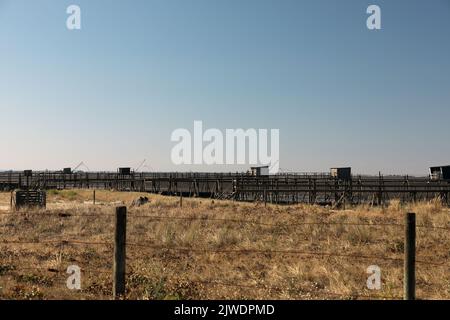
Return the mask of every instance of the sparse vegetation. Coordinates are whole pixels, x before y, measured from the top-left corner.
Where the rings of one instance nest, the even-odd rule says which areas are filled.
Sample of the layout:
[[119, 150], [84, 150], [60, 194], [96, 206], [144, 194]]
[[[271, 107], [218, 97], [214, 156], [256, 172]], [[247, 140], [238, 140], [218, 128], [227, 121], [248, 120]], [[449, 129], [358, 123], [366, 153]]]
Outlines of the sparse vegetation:
[[[48, 192], [48, 210], [27, 210], [16, 213], [7, 212], [10, 193], [0, 193], [0, 299], [111, 299], [112, 271], [113, 208], [119, 204], [130, 205], [133, 200], [142, 195], [150, 197], [150, 202], [142, 206], [129, 208], [127, 233], [127, 299], [353, 299], [371, 295], [387, 297], [402, 296], [402, 261], [379, 259], [385, 257], [403, 259], [403, 227], [389, 224], [402, 224], [403, 212], [416, 211], [419, 225], [428, 227], [445, 226], [450, 227], [450, 211], [435, 201], [413, 204], [404, 204], [394, 201], [387, 208], [362, 206], [340, 211], [325, 207], [305, 205], [280, 206], [201, 199], [183, 199], [183, 208], [179, 207], [179, 199], [146, 194], [96, 191], [96, 205], [92, 205], [92, 190], [57, 191]], [[417, 263], [417, 297], [425, 299], [450, 299], [450, 276], [447, 263], [450, 255], [450, 238], [448, 230], [440, 229], [417, 228], [418, 261], [445, 263], [439, 266]], [[382, 271], [382, 289], [376, 292], [366, 289], [367, 267], [374, 264], [380, 266]], [[82, 291], [72, 291], [66, 288], [67, 267], [74, 264], [82, 268]], [[33, 242], [45, 240], [80, 240], [92, 244], [16, 243], [7, 244], [3, 241]], [[272, 251], [296, 250], [298, 254], [268, 253]], [[354, 225], [359, 224], [388, 224], [380, 226]], [[367, 258], [353, 258], [361, 255]]]

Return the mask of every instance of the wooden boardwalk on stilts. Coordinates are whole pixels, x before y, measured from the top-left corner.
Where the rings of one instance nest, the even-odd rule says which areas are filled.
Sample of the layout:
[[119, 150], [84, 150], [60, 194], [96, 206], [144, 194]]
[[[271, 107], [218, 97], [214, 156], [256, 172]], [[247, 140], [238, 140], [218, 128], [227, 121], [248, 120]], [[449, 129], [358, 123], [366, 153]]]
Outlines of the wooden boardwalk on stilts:
[[134, 191], [190, 197], [205, 197], [217, 199], [233, 199], [239, 201], [259, 201], [269, 203], [287, 204], [302, 203], [339, 205], [367, 203], [376, 204], [382, 204], [387, 202], [391, 199], [399, 199], [406, 202], [411, 201], [428, 200], [438, 198], [449, 205], [450, 181], [442, 180], [433, 180], [428, 177], [390, 176], [366, 176], [354, 175], [348, 180], [340, 180], [326, 173], [322, 174], [295, 173], [264, 176], [253, 176], [242, 173], [196, 173], [132, 172], [126, 176], [115, 172], [80, 172], [67, 174], [49, 171], [28, 173], [8, 171], [10, 172], [0, 172], [0, 190], [29, 189], [109, 189], [121, 191]]

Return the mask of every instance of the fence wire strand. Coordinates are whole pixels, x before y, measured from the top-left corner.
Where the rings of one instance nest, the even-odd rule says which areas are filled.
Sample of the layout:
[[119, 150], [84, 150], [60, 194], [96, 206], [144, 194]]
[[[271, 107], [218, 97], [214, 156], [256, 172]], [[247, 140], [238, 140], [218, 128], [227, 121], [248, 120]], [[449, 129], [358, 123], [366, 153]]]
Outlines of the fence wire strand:
[[[281, 224], [269, 223], [246, 219], [238, 219], [216, 218], [207, 217], [163, 216], [142, 215], [130, 214], [129, 213], [128, 218], [132, 218], [145, 219], [157, 221], [165, 220], [180, 221], [192, 221], [211, 222], [230, 223], [251, 224], [269, 227], [292, 227], [312, 225], [313, 226], [334, 226], [338, 225], [343, 226], [356, 226], [379, 227], [396, 227], [403, 228], [404, 224], [396, 222], [392, 223], [386, 222], [373, 222], [375, 223], [367, 222], [332, 222], [312, 221], [285, 223]], [[112, 218], [115, 214], [85, 214], [63, 213], [26, 213], [20, 212], [16, 213], [6, 212], [0, 212], [0, 216], [17, 216], [21, 217], [38, 216], [57, 217], [61, 218], [78, 217], [98, 217], [102, 218], [107, 217]], [[418, 223], [417, 228], [435, 230], [443, 230], [450, 231], [450, 227], [444, 226], [431, 226]]]

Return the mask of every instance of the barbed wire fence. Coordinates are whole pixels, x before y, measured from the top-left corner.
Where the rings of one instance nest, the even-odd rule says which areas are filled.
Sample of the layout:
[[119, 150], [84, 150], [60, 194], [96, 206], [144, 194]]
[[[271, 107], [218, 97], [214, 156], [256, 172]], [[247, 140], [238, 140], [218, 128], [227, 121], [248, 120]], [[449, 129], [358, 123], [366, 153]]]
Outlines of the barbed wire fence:
[[[35, 215], [59, 218], [84, 217], [113, 219], [114, 228], [114, 237], [109, 241], [86, 241], [78, 239], [40, 239], [26, 240], [0, 239], [0, 246], [7, 247], [26, 245], [38, 246], [53, 245], [62, 249], [67, 246], [103, 246], [113, 253], [112, 267], [108, 269], [81, 269], [82, 272], [111, 275], [113, 286], [111, 293], [113, 299], [122, 297], [126, 294], [127, 272], [127, 258], [126, 254], [127, 248], [148, 249], [155, 251], [175, 251], [182, 254], [198, 253], [203, 254], [211, 253], [227, 255], [231, 258], [240, 255], [282, 255], [312, 257], [331, 257], [355, 260], [372, 261], [374, 260], [403, 265], [403, 295], [389, 295], [354, 293], [348, 294], [320, 291], [319, 296], [326, 296], [333, 299], [415, 299], [415, 277], [416, 263], [434, 268], [448, 268], [450, 265], [449, 261], [432, 261], [433, 257], [426, 257], [427, 260], [416, 259], [416, 229], [424, 229], [437, 232], [444, 232], [450, 230], [448, 226], [415, 225], [415, 213], [406, 213], [404, 223], [396, 222], [391, 223], [351, 222], [301, 222], [289, 223], [286, 227], [311, 226], [353, 226], [375, 228], [383, 228], [388, 227], [404, 229], [404, 256], [370, 255], [337, 252], [293, 250], [289, 249], [283, 250], [273, 249], [269, 250], [250, 248], [239, 249], [233, 248], [199, 248], [157, 244], [143, 241], [133, 242], [126, 240], [127, 228], [127, 219], [142, 219], [155, 222], [166, 220], [171, 222], [188, 221], [200, 221], [218, 223], [248, 224], [279, 228], [280, 224], [267, 223], [248, 219], [235, 219], [204, 217], [194, 217], [151, 215], [127, 215], [127, 209], [124, 205], [115, 208], [115, 213], [99, 214], [53, 213], [41, 212], [37, 213], [21, 212], [1, 212], [0, 216], [12, 215], [25, 217]], [[255, 284], [251, 285], [226, 281], [222, 279], [187, 279], [188, 282], [211, 286], [226, 287], [233, 287], [239, 289], [263, 289], [275, 292], [283, 292], [287, 288], [278, 286]], [[46, 271], [61, 276], [67, 272], [63, 270], [53, 268], [35, 267], [5, 267], [0, 264], [0, 276], [9, 274], [18, 275], [22, 271], [28, 270], [32, 271], [39, 270]], [[309, 296], [314, 299], [314, 293], [310, 292]]]

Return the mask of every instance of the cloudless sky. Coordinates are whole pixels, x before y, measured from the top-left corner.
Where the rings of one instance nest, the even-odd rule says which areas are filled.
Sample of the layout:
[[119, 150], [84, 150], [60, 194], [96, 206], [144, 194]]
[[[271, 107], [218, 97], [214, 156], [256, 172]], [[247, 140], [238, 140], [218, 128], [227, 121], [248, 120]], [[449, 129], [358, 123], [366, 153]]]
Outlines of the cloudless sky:
[[[193, 120], [202, 120], [205, 128], [249, 128], [280, 129], [280, 168], [298, 171], [325, 171], [334, 166], [349, 165], [358, 173], [397, 173], [426, 174], [428, 166], [450, 163], [450, 0], [419, 1], [415, 0], [380, 1], [350, 0], [343, 1], [291, 0], [135, 0], [131, 1], [73, 0], [0, 0], [0, 169], [60, 169], [84, 161], [91, 170], [113, 170], [120, 166], [137, 166], [144, 158], [153, 170], [233, 171], [235, 167], [176, 166], [171, 163], [170, 152], [175, 143], [170, 141], [171, 132], [178, 128], [193, 129]], [[371, 3], [381, 6], [382, 30], [372, 31], [366, 28], [367, 8]], [[81, 30], [71, 31], [66, 28], [66, 9], [71, 3], [81, 6]]]

